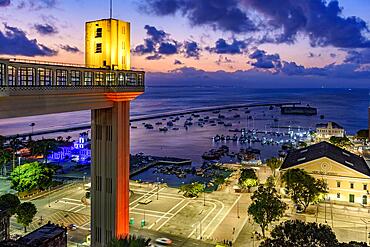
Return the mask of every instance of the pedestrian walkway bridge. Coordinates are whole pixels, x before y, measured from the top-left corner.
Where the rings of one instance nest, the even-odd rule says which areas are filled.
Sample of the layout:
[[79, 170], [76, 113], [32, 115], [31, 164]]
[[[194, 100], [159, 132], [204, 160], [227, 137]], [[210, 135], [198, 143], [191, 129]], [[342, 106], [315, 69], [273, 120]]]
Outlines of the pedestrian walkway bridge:
[[[129, 100], [144, 92], [144, 82], [145, 74], [143, 71], [121, 70], [115, 70], [109, 67], [105, 68], [92, 68], [83, 66], [85, 65], [57, 63], [18, 59], [6, 59], [0, 58], [0, 119], [4, 118], [35, 115], [51, 113], [107, 108], [112, 106], [112, 101], [119, 100]], [[73, 109], [69, 106], [73, 104]]]

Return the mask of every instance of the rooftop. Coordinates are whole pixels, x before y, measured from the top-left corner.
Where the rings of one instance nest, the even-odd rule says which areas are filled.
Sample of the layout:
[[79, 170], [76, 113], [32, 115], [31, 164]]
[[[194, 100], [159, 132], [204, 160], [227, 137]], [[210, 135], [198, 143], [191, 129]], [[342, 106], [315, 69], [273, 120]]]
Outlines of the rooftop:
[[359, 156], [347, 151], [327, 142], [322, 142], [300, 149], [289, 152], [288, 156], [285, 159], [280, 169], [285, 169], [289, 168], [321, 158], [325, 157], [337, 162], [349, 168], [359, 172], [365, 175], [370, 176], [370, 169], [369, 167], [363, 158]]
[[316, 128], [329, 128], [330, 124], [331, 126], [331, 128], [340, 129], [344, 129], [344, 128], [335, 122], [330, 122], [326, 123], [320, 123], [316, 125]]
[[40, 228], [17, 240], [17, 242], [26, 246], [40, 246], [44, 243], [50, 241], [48, 240], [53, 239], [58, 236], [62, 234], [66, 234], [66, 229], [58, 225], [52, 224], [53, 223], [48, 223]]

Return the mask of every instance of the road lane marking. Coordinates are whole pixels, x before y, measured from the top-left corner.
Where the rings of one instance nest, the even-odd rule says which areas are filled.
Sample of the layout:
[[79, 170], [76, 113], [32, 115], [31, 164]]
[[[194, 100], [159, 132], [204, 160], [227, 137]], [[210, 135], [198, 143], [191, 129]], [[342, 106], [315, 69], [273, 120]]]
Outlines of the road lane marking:
[[[157, 228], [157, 232], [158, 231], [170, 220], [182, 210], [191, 202], [189, 201], [187, 201], [185, 205], [183, 205], [180, 209], [175, 212], [173, 216], [170, 217]], [[170, 212], [172, 211], [172, 209], [169, 211], [167, 212]]]

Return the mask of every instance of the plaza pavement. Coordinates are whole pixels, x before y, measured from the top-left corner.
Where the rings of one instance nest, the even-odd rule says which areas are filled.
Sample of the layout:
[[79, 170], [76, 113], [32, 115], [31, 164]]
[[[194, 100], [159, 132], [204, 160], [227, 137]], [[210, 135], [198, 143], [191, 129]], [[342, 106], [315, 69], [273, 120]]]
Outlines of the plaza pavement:
[[[177, 188], [169, 188], [162, 184], [158, 189], [157, 185], [149, 184], [138, 184], [134, 182], [130, 184], [131, 193], [130, 202], [130, 217], [134, 219], [134, 224], [130, 227], [135, 232], [141, 232], [150, 236], [160, 237], [168, 235], [176, 237], [175, 246], [213, 246], [215, 242], [215, 238], [233, 239], [232, 227], [241, 228], [238, 224], [243, 224], [243, 219], [237, 222], [233, 222], [236, 212], [236, 206], [243, 207], [240, 199], [240, 195], [223, 191], [219, 192], [206, 193], [204, 201], [203, 193], [199, 198], [193, 199], [186, 198], [179, 194]], [[70, 224], [77, 224], [78, 230], [68, 232], [68, 239], [70, 244], [84, 243], [86, 239], [86, 236], [90, 234], [90, 207], [83, 204], [81, 200], [85, 193], [82, 183], [76, 183], [67, 186], [57, 191], [52, 191], [39, 197], [30, 199], [36, 206], [38, 211], [33, 221], [27, 229], [29, 233], [49, 221], [58, 224], [66, 226]], [[24, 235], [23, 227], [16, 222], [16, 217], [11, 217], [11, 235], [15, 234]], [[150, 199], [151, 201], [147, 206], [138, 202], [144, 199]], [[141, 222], [145, 217], [145, 226], [141, 228]], [[240, 209], [240, 214], [243, 215], [243, 209]], [[203, 241], [196, 241], [202, 239]]]

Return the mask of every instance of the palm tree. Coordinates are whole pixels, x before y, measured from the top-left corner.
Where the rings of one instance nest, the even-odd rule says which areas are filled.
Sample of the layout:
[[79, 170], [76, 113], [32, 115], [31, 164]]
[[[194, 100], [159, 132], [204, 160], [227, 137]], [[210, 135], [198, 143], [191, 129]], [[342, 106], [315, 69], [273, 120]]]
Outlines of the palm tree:
[[57, 151], [59, 148], [59, 142], [53, 139], [42, 139], [40, 140], [39, 140], [32, 142], [30, 147], [32, 155], [42, 155], [44, 159], [44, 163], [47, 164], [48, 160], [48, 155], [55, 151]]
[[266, 162], [267, 165], [271, 170], [273, 174], [274, 179], [275, 177], [276, 169], [279, 169], [281, 167], [282, 163], [283, 162], [279, 159], [275, 157], [268, 159]]
[[18, 135], [17, 137], [13, 137], [11, 141], [10, 140], [10, 145], [12, 152], [12, 170], [16, 169], [15, 168], [15, 164], [16, 156], [18, 151], [21, 147], [23, 143], [22, 142], [22, 141], [18, 139]]
[[8, 164], [11, 160], [11, 152], [10, 154], [9, 150], [4, 149], [0, 149], [0, 165], [1, 169], [0, 167], [2, 174], [4, 170], [4, 174], [2, 175], [6, 175], [6, 168], [7, 162]]
[[129, 236], [118, 238], [113, 239], [108, 245], [108, 247], [145, 247], [149, 246], [151, 239], [147, 239], [142, 237], [133, 235], [129, 235]]

